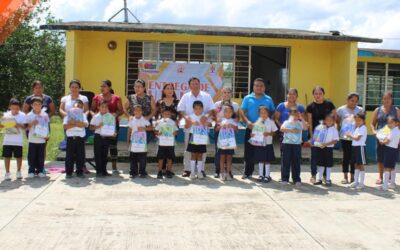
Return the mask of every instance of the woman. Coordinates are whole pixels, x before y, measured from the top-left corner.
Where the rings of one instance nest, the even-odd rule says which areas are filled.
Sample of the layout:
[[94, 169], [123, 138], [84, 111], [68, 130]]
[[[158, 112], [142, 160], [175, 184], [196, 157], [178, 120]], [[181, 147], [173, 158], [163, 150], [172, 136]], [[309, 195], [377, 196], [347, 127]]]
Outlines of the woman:
[[[308, 123], [310, 124], [309, 131], [311, 138], [315, 128], [319, 125], [322, 120], [324, 120], [325, 116], [331, 113], [336, 117], [336, 109], [333, 103], [325, 99], [325, 93], [324, 89], [320, 86], [315, 86], [312, 92], [314, 99], [312, 103], [307, 106], [306, 110], [308, 119]], [[310, 181], [313, 185], [316, 181], [316, 177], [317, 169], [316, 163], [315, 148], [311, 146], [311, 176]]]
[[[337, 122], [339, 128], [340, 126], [341, 131], [350, 132], [346, 130], [347, 123], [348, 124], [353, 127], [354, 121], [354, 115], [359, 114], [357, 113], [363, 112], [363, 108], [358, 106], [359, 97], [358, 93], [350, 93], [347, 97], [347, 103], [337, 109]], [[354, 178], [355, 165], [351, 162], [352, 152], [352, 140], [345, 135], [345, 133], [340, 133], [340, 137], [341, 145], [343, 153], [342, 164], [342, 170], [344, 177], [341, 183], [344, 184], [348, 184], [353, 182]], [[349, 164], [350, 166], [350, 181], [348, 175], [349, 171]]]
[[[379, 130], [386, 126], [388, 117], [391, 116], [395, 117], [400, 118], [400, 113], [399, 109], [393, 106], [393, 96], [391, 92], [386, 92], [382, 98], [382, 106], [375, 109], [372, 115], [372, 120], [370, 126], [374, 135]], [[376, 141], [377, 147], [376, 149], [377, 153], [377, 158], [379, 174], [379, 177], [375, 184], [382, 185], [384, 167], [383, 162], [383, 145], [380, 144], [378, 140]]]
[[[239, 106], [236, 102], [232, 101], [232, 89], [228, 87], [224, 87], [222, 90], [222, 100], [218, 101], [214, 104], [215, 110], [215, 119], [216, 123], [221, 119], [223, 118], [224, 114], [223, 105], [225, 104], [229, 104], [233, 107], [235, 114], [236, 119], [238, 120], [239, 118], [238, 109], [239, 111]], [[218, 153], [217, 146], [218, 133], [214, 130], [215, 152], [214, 162], [215, 166], [215, 172], [214, 177], [219, 179], [220, 175], [220, 154]], [[229, 174], [232, 179], [234, 177], [233, 176], [231, 172]]]
[[[123, 114], [123, 110], [121, 98], [113, 93], [111, 80], [104, 80], [101, 82], [100, 89], [101, 93], [97, 95], [93, 98], [91, 107], [91, 111], [95, 113], [99, 112], [100, 101], [105, 100], [107, 103], [109, 112], [116, 118], [116, 131], [117, 135], [114, 137], [106, 137], [109, 145], [110, 156], [111, 154], [112, 169], [113, 173], [118, 174], [119, 172], [117, 169], [118, 150], [117, 149], [118, 136], [119, 126], [119, 116]], [[109, 175], [108, 173], [105, 175]]]
[[42, 109], [48, 114], [49, 118], [51, 118], [55, 113], [55, 105], [51, 97], [43, 93], [44, 90], [42, 81], [38, 80], [35, 80], [32, 84], [32, 88], [33, 94], [27, 97], [24, 102], [23, 107], [23, 112], [27, 114], [31, 111], [32, 98], [35, 97], [41, 97], [43, 101]]
[[293, 88], [290, 88], [287, 93], [287, 99], [286, 101], [279, 104], [276, 109], [274, 115], [274, 119], [278, 127], [282, 127], [281, 126], [285, 120], [286, 121], [289, 117], [289, 112], [292, 107], [297, 107], [297, 108], [301, 114], [302, 120], [306, 121], [305, 109], [303, 105], [297, 103], [298, 93], [297, 89]]
[[133, 116], [133, 107], [138, 104], [142, 106], [143, 114], [143, 115], [147, 120], [151, 121], [156, 112], [156, 104], [153, 96], [149, 95], [146, 94], [145, 84], [144, 80], [139, 79], [135, 81], [134, 86], [134, 90], [135, 94], [130, 95], [126, 98], [128, 99], [124, 106], [124, 110], [125, 114], [129, 116]]
[[160, 119], [162, 110], [166, 107], [170, 107], [172, 111], [171, 112], [171, 119], [177, 122], [179, 117], [178, 118], [179, 113], [177, 110], [177, 106], [179, 102], [179, 100], [176, 95], [173, 84], [171, 83], [166, 83], [163, 87], [161, 99], [157, 101], [156, 106], [156, 116], [155, 114], [156, 119]]

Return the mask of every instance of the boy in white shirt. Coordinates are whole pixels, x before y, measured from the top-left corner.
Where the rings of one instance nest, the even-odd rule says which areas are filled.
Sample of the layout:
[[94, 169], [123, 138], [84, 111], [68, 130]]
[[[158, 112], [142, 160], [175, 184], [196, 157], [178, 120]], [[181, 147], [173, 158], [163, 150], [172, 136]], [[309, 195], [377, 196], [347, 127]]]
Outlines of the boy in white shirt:
[[21, 169], [22, 165], [23, 145], [24, 138], [23, 140], [26, 124], [26, 115], [20, 111], [21, 104], [18, 100], [13, 98], [9, 103], [9, 111], [5, 113], [1, 121], [0, 128], [5, 128], [5, 135], [3, 141], [3, 155], [2, 153], [4, 159], [6, 172], [5, 176], [5, 180], [11, 180], [10, 167], [10, 162], [13, 155], [16, 160], [17, 165], [16, 179], [22, 179]]
[[86, 134], [85, 129], [88, 125], [88, 122], [86, 116], [83, 111], [83, 102], [80, 100], [76, 100], [74, 106], [68, 112], [64, 119], [63, 123], [66, 130], [67, 140], [66, 156], [65, 165], [66, 178], [72, 178], [72, 174], [74, 169], [74, 164], [76, 164], [76, 175], [80, 178], [84, 178], [83, 172], [83, 168], [85, 161], [85, 136]]
[[29, 144], [28, 153], [28, 162], [29, 168], [28, 173], [28, 177], [33, 178], [36, 174], [40, 177], [45, 177], [44, 169], [46, 141], [49, 136], [49, 118], [46, 112], [42, 111], [43, 100], [39, 97], [32, 97], [32, 109], [30, 113], [28, 113], [26, 117], [28, 130], [29, 130], [28, 139]]

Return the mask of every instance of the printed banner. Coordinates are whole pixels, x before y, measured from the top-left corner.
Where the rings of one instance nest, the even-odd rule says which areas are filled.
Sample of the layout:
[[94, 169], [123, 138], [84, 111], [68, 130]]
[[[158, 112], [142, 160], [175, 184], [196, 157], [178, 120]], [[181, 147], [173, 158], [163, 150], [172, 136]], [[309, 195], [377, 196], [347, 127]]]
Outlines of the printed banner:
[[161, 99], [162, 90], [165, 83], [172, 83], [178, 98], [180, 99], [189, 89], [188, 84], [188, 80], [192, 77], [200, 78], [201, 90], [210, 94], [215, 101], [220, 99], [222, 93], [223, 81], [223, 64], [200, 63], [202, 64], [163, 62], [153, 62], [149, 61], [145, 62], [141, 60], [139, 62], [139, 78], [145, 80], [147, 84], [147, 92], [157, 100]]

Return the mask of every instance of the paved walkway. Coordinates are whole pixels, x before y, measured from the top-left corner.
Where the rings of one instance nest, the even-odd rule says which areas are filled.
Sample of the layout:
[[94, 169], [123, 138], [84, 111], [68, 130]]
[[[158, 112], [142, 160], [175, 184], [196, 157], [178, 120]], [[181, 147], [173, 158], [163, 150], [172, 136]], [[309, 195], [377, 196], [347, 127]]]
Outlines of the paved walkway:
[[[291, 186], [282, 186], [275, 181], [269, 184], [260, 184], [250, 180], [239, 180], [239, 165], [235, 165], [236, 180], [224, 183], [211, 177], [201, 180], [192, 181], [180, 177], [164, 180], [155, 180], [155, 165], [149, 165], [150, 178], [129, 180], [127, 173], [127, 164], [120, 164], [123, 174], [99, 180], [92, 174], [85, 179], [67, 179], [61, 174], [51, 174], [49, 179], [44, 179], [1, 181], [0, 186], [0, 249], [200, 249], [266, 249], [270, 248], [293, 249], [400, 249], [400, 198], [399, 189], [387, 192], [378, 191], [373, 186], [376, 173], [367, 173], [367, 187], [361, 191], [351, 190], [339, 183], [341, 178], [340, 167], [334, 167], [333, 180], [334, 184], [332, 188], [316, 187], [306, 184], [299, 188]], [[279, 178], [278, 166], [273, 166], [272, 176], [274, 180]], [[308, 167], [303, 166], [303, 180], [308, 181]], [[64, 166], [59, 162], [53, 162], [47, 166]], [[207, 172], [211, 173], [212, 165], [207, 165]], [[376, 166], [369, 166], [367, 170], [374, 170]], [[4, 174], [2, 162], [0, 175]], [[181, 165], [174, 170], [178, 173]]]

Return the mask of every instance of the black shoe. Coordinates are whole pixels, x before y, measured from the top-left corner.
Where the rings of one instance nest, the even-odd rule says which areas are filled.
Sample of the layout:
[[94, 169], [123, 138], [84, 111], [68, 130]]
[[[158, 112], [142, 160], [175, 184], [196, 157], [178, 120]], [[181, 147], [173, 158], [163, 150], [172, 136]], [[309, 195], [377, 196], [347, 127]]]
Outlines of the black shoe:
[[[163, 175], [164, 175], [162, 171], [159, 171], [157, 175], [157, 179], [163, 179]], [[165, 175], [166, 175], [166, 174], [165, 173]]]
[[269, 177], [265, 177], [264, 179], [264, 183], [269, 183], [271, 181], [271, 177], [267, 176]]
[[111, 174], [110, 173], [106, 171], [107, 172], [102, 173], [102, 174], [104, 177], [111, 176], [113, 175]]
[[332, 186], [332, 181], [330, 180], [326, 180], [325, 185], [329, 187]]
[[191, 173], [190, 171], [184, 171], [182, 175], [182, 177], [189, 177]]
[[72, 178], [72, 174], [66, 174], [66, 178], [68, 179]]
[[147, 173], [143, 173], [138, 175], [140, 176], [138, 177], [142, 178], [146, 178], [147, 177]]
[[263, 176], [259, 176], [258, 179], [259, 182], [264, 182], [264, 178], [265, 179]]
[[219, 173], [215, 173], [214, 176], [214, 178], [219, 178], [220, 176], [220, 174]]
[[78, 176], [76, 177], [81, 178], [85, 178], [84, 174], [82, 173], [80, 173], [76, 175]]
[[204, 170], [202, 171], [201, 172], [203, 176], [203, 178], [206, 178], [206, 174]]
[[136, 177], [138, 175], [136, 174], [130, 174], [129, 178], [130, 177], [132, 179]]
[[241, 178], [244, 179], [242, 180], [249, 179], [249, 176], [244, 174], [244, 176], [243, 174]]
[[102, 178], [106, 176], [102, 173], [96, 173], [96, 178]]
[[229, 174], [232, 179], [234, 179], [234, 177], [231, 171], [229, 171]]
[[166, 178], [172, 178], [173, 176], [173, 172], [169, 171], [166, 171]]
[[323, 184], [322, 180], [316, 182], [312, 185], [322, 185]]

